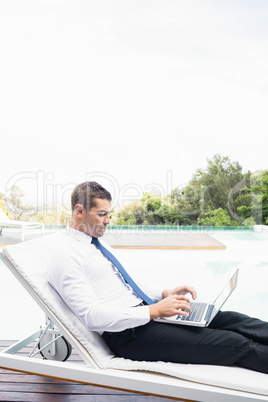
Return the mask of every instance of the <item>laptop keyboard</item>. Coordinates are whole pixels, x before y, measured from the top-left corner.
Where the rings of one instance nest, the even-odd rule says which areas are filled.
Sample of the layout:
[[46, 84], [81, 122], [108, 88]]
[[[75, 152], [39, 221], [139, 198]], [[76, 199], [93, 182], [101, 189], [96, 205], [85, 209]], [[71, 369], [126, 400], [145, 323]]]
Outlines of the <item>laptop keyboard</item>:
[[179, 315], [178, 315], [176, 319], [178, 320], [189, 321], [199, 322], [201, 320], [207, 305], [206, 303], [189, 303], [192, 311], [187, 317]]

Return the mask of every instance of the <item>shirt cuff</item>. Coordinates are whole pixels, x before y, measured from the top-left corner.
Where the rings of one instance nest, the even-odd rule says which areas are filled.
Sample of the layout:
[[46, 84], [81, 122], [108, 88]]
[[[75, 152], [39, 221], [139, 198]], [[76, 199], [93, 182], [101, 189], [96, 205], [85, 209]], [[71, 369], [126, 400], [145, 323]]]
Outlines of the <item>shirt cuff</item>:
[[146, 324], [150, 321], [150, 315], [149, 306], [140, 306], [136, 307], [132, 307], [131, 310], [131, 327], [134, 328], [134, 327]]

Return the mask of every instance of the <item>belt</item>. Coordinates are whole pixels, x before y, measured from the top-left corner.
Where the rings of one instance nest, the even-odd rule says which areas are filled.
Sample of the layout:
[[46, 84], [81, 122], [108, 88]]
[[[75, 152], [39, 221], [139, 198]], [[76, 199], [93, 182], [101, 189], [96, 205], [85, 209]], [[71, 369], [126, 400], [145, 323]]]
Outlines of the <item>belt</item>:
[[148, 305], [146, 302], [142, 301], [141, 303], [133, 307], [145, 306]]

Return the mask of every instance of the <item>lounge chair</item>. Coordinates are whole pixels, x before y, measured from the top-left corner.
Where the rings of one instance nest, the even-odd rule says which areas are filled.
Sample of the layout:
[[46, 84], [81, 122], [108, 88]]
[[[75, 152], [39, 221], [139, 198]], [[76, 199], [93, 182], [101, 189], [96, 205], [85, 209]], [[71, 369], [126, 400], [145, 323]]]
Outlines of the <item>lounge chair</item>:
[[[46, 273], [48, 261], [51, 255], [60, 245], [60, 238], [58, 233], [44, 237], [5, 247], [1, 252], [0, 256], [2, 260], [43, 310], [48, 318], [48, 333], [44, 335], [44, 328], [39, 330], [25, 339], [0, 352], [0, 366], [5, 368], [103, 386], [143, 393], [194, 401], [220, 401], [224, 402], [233, 401], [268, 401], [268, 375], [236, 367], [207, 366], [156, 362], [134, 361], [114, 356], [100, 336], [94, 332], [90, 332], [64, 302], [58, 294], [48, 283]], [[50, 339], [57, 338], [54, 345], [41, 351], [47, 360], [40, 359], [33, 357], [20, 357], [15, 353], [32, 341], [36, 341], [37, 349], [43, 346], [42, 341], [39, 337], [43, 335]], [[57, 355], [62, 361], [69, 356], [68, 346], [62, 356], [62, 346], [70, 344], [76, 349], [83, 360], [84, 364], [57, 361]], [[58, 341], [62, 342], [57, 346]]]
[[32, 228], [41, 227], [42, 231], [42, 235], [44, 236], [44, 224], [42, 223], [24, 221], [12, 220], [7, 216], [1, 208], [0, 209], [0, 235], [2, 232], [2, 227], [20, 227], [21, 229], [21, 240], [24, 241], [25, 237], [25, 229], [28, 228]]

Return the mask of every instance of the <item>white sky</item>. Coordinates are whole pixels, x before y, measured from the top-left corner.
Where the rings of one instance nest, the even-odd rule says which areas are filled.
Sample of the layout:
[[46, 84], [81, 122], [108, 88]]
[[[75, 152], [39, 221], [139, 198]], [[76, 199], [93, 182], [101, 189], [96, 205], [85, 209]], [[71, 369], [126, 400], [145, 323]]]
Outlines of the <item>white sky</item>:
[[74, 185], [87, 179], [96, 179], [107, 187], [121, 204], [153, 188], [158, 188], [165, 196], [174, 187], [186, 185], [197, 168], [205, 168], [209, 158], [218, 153], [239, 162], [245, 170], [267, 169], [268, 88], [268, 0], [94, 0], [0, 0], [0, 124], [1, 142], [0, 165], [0, 192], [6, 193], [13, 183], [24, 189], [25, 199], [33, 199], [37, 205], [50, 202], [68, 203], [70, 192]]

